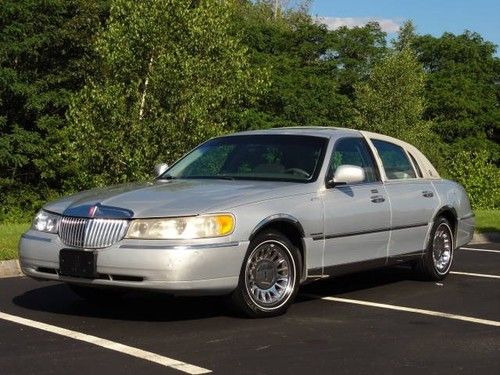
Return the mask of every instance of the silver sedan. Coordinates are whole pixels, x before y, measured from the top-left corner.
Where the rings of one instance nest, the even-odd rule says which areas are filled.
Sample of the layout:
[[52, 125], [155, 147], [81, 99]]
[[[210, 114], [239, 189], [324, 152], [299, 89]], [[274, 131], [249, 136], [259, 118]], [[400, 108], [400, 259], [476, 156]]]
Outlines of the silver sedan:
[[291, 305], [301, 283], [371, 268], [407, 263], [430, 280], [441, 280], [449, 273], [455, 249], [471, 241], [474, 229], [474, 217], [465, 191], [459, 184], [442, 178], [424, 155], [411, 145], [387, 136], [349, 129], [300, 127], [244, 132], [209, 140], [196, 148], [168, 168], [162, 168], [154, 181], [116, 186], [82, 192], [47, 204], [37, 214], [30, 229], [22, 236], [19, 247], [21, 268], [25, 274], [34, 278], [66, 282], [81, 297], [94, 299], [105, 298], [127, 289], [161, 290], [172, 294], [211, 295], [228, 295], [240, 310], [252, 317], [265, 317], [283, 313]]

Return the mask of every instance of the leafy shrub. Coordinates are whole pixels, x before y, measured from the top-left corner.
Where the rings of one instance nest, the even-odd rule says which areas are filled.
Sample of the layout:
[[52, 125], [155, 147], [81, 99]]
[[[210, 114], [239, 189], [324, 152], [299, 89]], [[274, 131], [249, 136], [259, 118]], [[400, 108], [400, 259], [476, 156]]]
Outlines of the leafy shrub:
[[19, 185], [16, 189], [1, 191], [2, 186], [0, 185], [0, 200], [2, 204], [0, 206], [0, 223], [12, 223], [29, 222], [32, 220], [34, 213], [48, 201], [56, 199], [59, 194], [52, 190], [45, 188], [36, 188], [23, 185]]
[[500, 170], [490, 159], [490, 153], [486, 150], [480, 150], [476, 151], [460, 151], [448, 159], [448, 168], [446, 172], [447, 176], [463, 185], [470, 199], [472, 205], [474, 209], [496, 209], [500, 208]]

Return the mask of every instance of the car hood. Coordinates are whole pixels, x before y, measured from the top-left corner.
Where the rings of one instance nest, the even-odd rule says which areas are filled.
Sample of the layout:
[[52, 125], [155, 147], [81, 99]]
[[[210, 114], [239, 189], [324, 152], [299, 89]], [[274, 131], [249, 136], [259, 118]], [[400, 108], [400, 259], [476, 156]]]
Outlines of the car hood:
[[290, 195], [304, 193], [304, 187], [311, 184], [280, 182], [230, 180], [172, 180], [120, 185], [90, 190], [75, 194], [47, 204], [43, 208], [49, 211], [70, 216], [83, 217], [120, 217], [139, 218], [173, 216], [192, 215], [211, 212], [223, 211], [235, 206]]

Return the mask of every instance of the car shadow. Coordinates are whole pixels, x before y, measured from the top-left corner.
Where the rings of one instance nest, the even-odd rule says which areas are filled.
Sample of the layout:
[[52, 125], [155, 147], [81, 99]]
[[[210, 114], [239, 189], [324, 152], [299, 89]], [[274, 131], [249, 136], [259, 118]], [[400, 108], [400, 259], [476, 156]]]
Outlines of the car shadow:
[[328, 296], [335, 297], [339, 297], [345, 294], [380, 287], [405, 281], [427, 282], [409, 267], [404, 265], [359, 272], [343, 276], [327, 278], [311, 283], [302, 286], [299, 295], [297, 302], [313, 300]]
[[[65, 284], [61, 283], [42, 287], [30, 290], [13, 298], [13, 303], [26, 309], [57, 314], [105, 319], [131, 321], [178, 321], [204, 319], [223, 316], [230, 317], [241, 317], [238, 313], [233, 310], [225, 297], [175, 297], [163, 293], [151, 292], [131, 292], [122, 297], [99, 303], [83, 300], [71, 291]], [[409, 268], [401, 267], [396, 267], [370, 271], [334, 278], [326, 279], [302, 286], [295, 303], [300, 303], [313, 300], [325, 296], [338, 296], [355, 291], [369, 289], [409, 280], [419, 280]]]
[[67, 285], [61, 283], [30, 290], [13, 298], [13, 303], [27, 309], [65, 315], [129, 321], [174, 321], [204, 319], [230, 314], [223, 297], [176, 297], [162, 293], [148, 292], [131, 292], [119, 298], [112, 298], [107, 301], [96, 302], [84, 300], [71, 291]]

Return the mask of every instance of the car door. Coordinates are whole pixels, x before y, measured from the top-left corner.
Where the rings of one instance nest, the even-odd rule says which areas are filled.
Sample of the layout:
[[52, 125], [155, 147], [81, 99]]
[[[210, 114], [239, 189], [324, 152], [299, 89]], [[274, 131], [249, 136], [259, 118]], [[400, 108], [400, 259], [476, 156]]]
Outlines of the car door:
[[[365, 139], [354, 137], [345, 137], [337, 140], [332, 150], [327, 177], [327, 181], [331, 179], [339, 166], [344, 164], [361, 166], [365, 173], [365, 181], [357, 184], [336, 186], [326, 189], [323, 195], [324, 209], [324, 238], [325, 242], [324, 261], [324, 266], [352, 265], [353, 269], [346, 269], [346, 271], [354, 270], [360, 262], [371, 261], [377, 261], [381, 264], [385, 264], [389, 237], [390, 217], [390, 207], [386, 192], [382, 183], [379, 172], [372, 153]], [[332, 274], [336, 274], [333, 268]]]
[[392, 216], [391, 225], [392, 229], [389, 244], [388, 253], [389, 257], [419, 253], [424, 249], [426, 238], [433, 215], [439, 202], [437, 194], [431, 181], [421, 178], [420, 167], [412, 165], [409, 154], [403, 147], [387, 141], [378, 139], [370, 139], [381, 160], [386, 178], [385, 187], [391, 203]]

